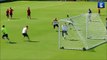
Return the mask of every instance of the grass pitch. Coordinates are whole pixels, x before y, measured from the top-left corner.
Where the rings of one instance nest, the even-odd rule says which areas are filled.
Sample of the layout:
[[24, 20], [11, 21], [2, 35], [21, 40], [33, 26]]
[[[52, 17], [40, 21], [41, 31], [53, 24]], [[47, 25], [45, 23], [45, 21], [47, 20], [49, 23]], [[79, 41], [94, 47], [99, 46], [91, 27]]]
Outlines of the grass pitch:
[[[107, 44], [104, 44], [94, 49], [87, 51], [82, 51], [68, 50], [64, 50], [58, 49], [58, 33], [53, 29], [52, 24], [53, 19], [57, 17], [58, 19], [65, 18], [68, 13], [71, 16], [79, 15], [80, 14], [87, 13], [88, 9], [91, 8], [93, 12], [93, 13], [97, 13], [97, 2], [56, 2], [52, 2], [46, 1], [48, 2], [43, 1], [39, 2], [40, 1], [15, 1], [17, 2], [1, 3], [0, 6], [0, 23], [1, 21], [0, 25], [6, 25], [6, 27], [8, 31], [9, 36], [11, 41], [16, 42], [16, 44], [8, 44], [6, 40], [2, 40], [0, 36], [0, 59], [3, 60], [107, 60]], [[25, 26], [28, 25], [29, 27], [29, 31], [28, 33], [32, 42], [26, 42], [21, 33], [23, 27]], [[15, 10], [14, 11], [13, 20], [12, 18], [9, 22], [5, 15], [5, 12], [7, 8], [8, 8], [11, 7]], [[31, 14], [32, 18], [31, 20], [27, 19], [26, 12], [27, 7], [30, 7], [31, 9]], [[101, 9], [101, 17], [103, 21], [104, 23], [105, 21], [106, 13], [106, 9]]]

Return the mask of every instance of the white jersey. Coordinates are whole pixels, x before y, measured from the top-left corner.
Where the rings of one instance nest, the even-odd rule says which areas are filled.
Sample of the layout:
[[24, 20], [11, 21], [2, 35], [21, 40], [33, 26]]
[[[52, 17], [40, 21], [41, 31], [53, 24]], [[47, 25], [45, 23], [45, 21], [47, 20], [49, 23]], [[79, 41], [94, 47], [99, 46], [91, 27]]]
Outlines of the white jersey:
[[58, 21], [53, 21], [53, 25], [59, 24], [58, 23]]
[[62, 31], [67, 31], [68, 29], [66, 25], [62, 25]]
[[22, 31], [22, 33], [27, 33], [27, 28], [25, 26]]

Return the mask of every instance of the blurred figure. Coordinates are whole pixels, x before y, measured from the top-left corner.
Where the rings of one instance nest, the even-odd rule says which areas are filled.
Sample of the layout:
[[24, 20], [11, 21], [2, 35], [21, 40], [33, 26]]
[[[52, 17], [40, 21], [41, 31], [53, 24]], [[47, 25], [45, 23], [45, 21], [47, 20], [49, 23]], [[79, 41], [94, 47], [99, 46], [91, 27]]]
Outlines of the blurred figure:
[[88, 18], [91, 23], [91, 16], [92, 12], [90, 8], [88, 11]]
[[30, 7], [28, 7], [27, 12], [27, 18], [30, 19], [31, 19], [31, 12]]
[[30, 39], [27, 33], [28, 31], [28, 26], [25, 26], [22, 30], [22, 34], [23, 36], [28, 38], [28, 41], [30, 41]]
[[65, 40], [66, 39], [65, 35], [68, 35], [68, 31], [67, 33], [68, 29], [66, 22], [63, 26], [62, 24], [62, 38], [63, 36]]
[[10, 18], [14, 17], [13, 16], [13, 10], [10, 6], [9, 14], [10, 12]]
[[7, 31], [5, 27], [5, 25], [3, 25], [1, 29], [2, 33], [3, 33], [2, 38], [3, 39], [7, 39], [9, 42], [10, 44], [10, 42]]
[[7, 18], [9, 18], [9, 8], [8, 10], [7, 8], [6, 13]]
[[53, 27], [55, 30], [56, 26], [58, 28], [59, 27], [58, 23], [59, 25], [57, 18], [55, 18], [52, 23], [53, 23]]

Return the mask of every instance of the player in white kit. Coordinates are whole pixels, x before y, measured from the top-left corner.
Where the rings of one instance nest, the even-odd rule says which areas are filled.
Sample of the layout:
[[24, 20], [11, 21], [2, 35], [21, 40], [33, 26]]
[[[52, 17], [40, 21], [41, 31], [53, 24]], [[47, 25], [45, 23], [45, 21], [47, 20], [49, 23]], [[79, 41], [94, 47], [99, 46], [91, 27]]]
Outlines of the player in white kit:
[[22, 30], [22, 34], [23, 36], [28, 38], [28, 41], [30, 41], [30, 39], [27, 33], [28, 31], [28, 26], [25, 26]]

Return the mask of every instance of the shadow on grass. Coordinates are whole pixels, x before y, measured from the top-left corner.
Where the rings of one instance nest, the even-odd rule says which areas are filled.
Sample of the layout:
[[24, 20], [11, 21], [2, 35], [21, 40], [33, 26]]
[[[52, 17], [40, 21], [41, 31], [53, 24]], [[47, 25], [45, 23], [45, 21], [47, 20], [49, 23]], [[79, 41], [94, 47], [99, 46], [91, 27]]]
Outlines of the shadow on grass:
[[12, 21], [16, 20], [19, 20], [21, 18], [11, 18], [8, 20], [14, 20]]
[[31, 20], [37, 20], [37, 18], [31, 18]]
[[31, 42], [36, 42], [34, 43], [39, 42], [41, 41], [39, 41], [28, 41]]
[[16, 42], [9, 42], [9, 44], [16, 44]]

